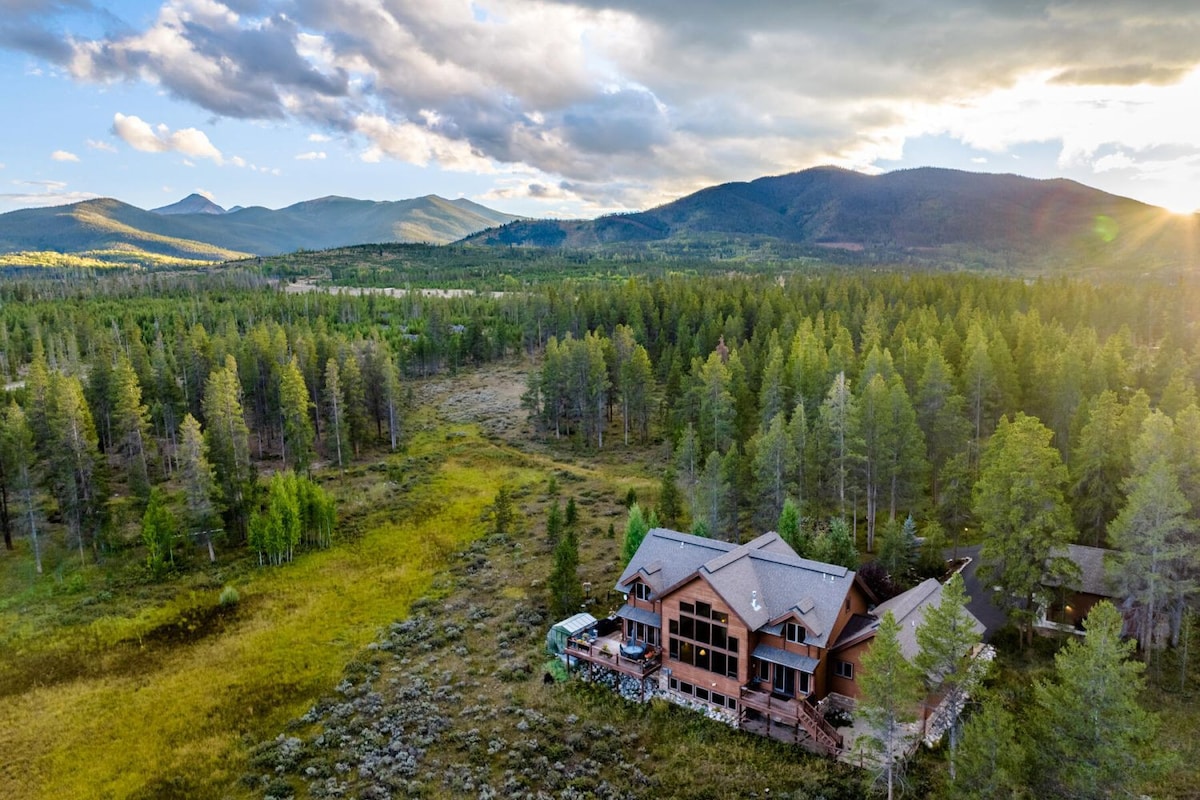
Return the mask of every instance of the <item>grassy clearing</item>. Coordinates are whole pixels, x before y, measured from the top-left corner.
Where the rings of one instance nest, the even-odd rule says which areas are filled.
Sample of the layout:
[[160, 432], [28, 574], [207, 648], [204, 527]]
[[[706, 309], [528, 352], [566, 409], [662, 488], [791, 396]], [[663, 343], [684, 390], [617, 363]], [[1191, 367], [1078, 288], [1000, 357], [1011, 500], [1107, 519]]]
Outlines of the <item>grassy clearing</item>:
[[[445, 429], [426, 420], [405, 455], [393, 458], [389, 466], [406, 465], [405, 479], [407, 494], [370, 473], [333, 489], [348, 496], [349, 517], [362, 534], [325, 552], [308, 553], [283, 569], [243, 569], [237, 587], [242, 599], [233, 611], [219, 611], [220, 582], [201, 591], [183, 585], [175, 595], [131, 613], [105, 615], [81, 625], [31, 628], [20, 624], [21, 609], [6, 609], [4, 623], [18, 629], [21, 646], [0, 655], [0, 672], [79, 661], [91, 662], [81, 676], [23, 689], [0, 702], [0, 797], [188, 797], [228, 795], [246, 769], [246, 744], [278, 730], [339, 681], [343, 669], [385, 623], [405, 616], [412, 599], [440, 590], [435, 579], [447, 559], [483, 531], [485, 510], [502, 482], [520, 486], [534, 477], [510, 452], [481, 440], [469, 426], [457, 426], [449, 438]], [[393, 491], [375, 494], [373, 510], [366, 514], [357, 498], [367, 482]], [[41, 587], [24, 604], [36, 603]], [[414, 474], [421, 464], [429, 474]]]

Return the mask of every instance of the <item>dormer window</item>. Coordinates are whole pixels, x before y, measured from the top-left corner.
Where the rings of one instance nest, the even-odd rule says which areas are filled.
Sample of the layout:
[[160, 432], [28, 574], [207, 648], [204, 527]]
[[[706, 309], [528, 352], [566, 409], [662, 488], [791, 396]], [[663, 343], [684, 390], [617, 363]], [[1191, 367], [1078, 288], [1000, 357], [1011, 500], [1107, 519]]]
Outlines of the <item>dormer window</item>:
[[634, 583], [633, 588], [634, 597], [639, 600], [649, 600], [652, 593], [651, 588], [646, 584], [640, 581]]
[[797, 643], [804, 643], [806, 630], [803, 626], [796, 623], [785, 623], [785, 637], [788, 642]]

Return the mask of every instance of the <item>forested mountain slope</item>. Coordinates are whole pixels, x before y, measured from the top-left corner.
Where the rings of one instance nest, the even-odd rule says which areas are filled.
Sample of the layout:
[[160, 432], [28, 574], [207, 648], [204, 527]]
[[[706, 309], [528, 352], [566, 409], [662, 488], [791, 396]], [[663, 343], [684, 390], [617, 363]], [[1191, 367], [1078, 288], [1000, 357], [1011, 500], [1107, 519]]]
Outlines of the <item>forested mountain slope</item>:
[[939, 168], [921, 168], [871, 176], [832, 167], [819, 167], [796, 173], [710, 187], [649, 211], [585, 221], [522, 220], [469, 237], [472, 243], [580, 248], [617, 248], [631, 244], [678, 243], [727, 246], [731, 240], [752, 247], [765, 240], [810, 248], [814, 252], [848, 252], [876, 258], [954, 259], [992, 266], [1019, 266], [1030, 263], [1044, 267], [1120, 263], [1128, 269], [1193, 265], [1200, 228], [1196, 216], [1186, 217], [1066, 180], [1036, 180], [1015, 175], [979, 174]]
[[96, 199], [54, 208], [20, 210], [0, 215], [0, 252], [43, 251], [78, 253], [112, 250], [139, 250], [150, 254], [215, 261], [250, 255], [265, 255], [370, 242], [450, 242], [484, 228], [517, 219], [464, 199], [452, 200], [432, 195], [406, 200], [379, 202], [332, 196], [298, 203], [276, 211], [257, 206], [219, 214], [220, 206], [185, 201], [149, 212], [110, 198]]

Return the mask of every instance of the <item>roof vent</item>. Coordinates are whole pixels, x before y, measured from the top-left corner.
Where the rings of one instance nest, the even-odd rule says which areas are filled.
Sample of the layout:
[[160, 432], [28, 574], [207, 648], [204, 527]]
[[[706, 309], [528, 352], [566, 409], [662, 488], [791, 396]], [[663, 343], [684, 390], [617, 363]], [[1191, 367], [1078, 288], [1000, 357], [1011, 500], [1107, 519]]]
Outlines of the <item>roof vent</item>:
[[756, 590], [752, 590], [751, 597], [751, 606], [755, 611], [759, 611], [762, 608], [758, 600], [758, 594]]
[[811, 596], [804, 596], [799, 603], [797, 607], [801, 614], [808, 614], [815, 606], [815, 602]]

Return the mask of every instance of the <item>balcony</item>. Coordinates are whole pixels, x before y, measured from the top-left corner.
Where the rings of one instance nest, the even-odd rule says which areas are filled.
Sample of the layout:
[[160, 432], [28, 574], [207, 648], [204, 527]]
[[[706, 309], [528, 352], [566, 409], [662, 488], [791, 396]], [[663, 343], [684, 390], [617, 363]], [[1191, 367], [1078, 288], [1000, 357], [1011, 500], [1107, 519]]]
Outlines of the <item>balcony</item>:
[[[843, 738], [822, 716], [815, 706], [805, 698], [780, 696], [752, 684], [741, 688], [740, 701], [742, 712], [741, 728], [787, 741], [805, 744], [810, 740], [818, 749], [831, 754], [839, 752], [843, 745]], [[763, 716], [762, 720], [748, 719], [747, 711], [754, 711]]]
[[643, 679], [660, 669], [662, 652], [656, 647], [640, 642], [631, 647], [629, 642], [623, 640], [619, 632], [614, 632], [604, 636], [581, 635], [568, 639], [566, 650], [568, 657], [607, 668], [634, 678]]

